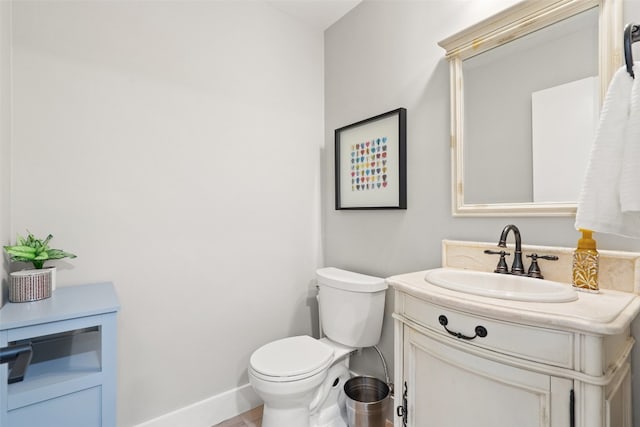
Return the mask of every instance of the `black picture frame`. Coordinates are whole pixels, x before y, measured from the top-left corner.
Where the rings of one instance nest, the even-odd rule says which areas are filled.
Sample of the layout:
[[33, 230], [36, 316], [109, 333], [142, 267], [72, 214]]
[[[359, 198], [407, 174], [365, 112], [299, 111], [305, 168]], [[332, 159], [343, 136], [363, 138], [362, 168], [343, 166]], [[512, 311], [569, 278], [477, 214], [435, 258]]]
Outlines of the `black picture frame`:
[[335, 210], [362, 209], [407, 209], [406, 146], [406, 108], [400, 108], [339, 128], [335, 130]]

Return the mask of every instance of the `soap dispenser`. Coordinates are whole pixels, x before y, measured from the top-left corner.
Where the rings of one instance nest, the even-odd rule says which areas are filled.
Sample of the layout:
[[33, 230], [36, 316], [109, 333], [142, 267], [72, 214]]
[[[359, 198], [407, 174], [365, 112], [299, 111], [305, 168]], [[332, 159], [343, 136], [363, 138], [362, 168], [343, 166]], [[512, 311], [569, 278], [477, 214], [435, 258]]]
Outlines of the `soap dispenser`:
[[599, 291], [598, 281], [599, 259], [599, 255], [596, 246], [596, 242], [592, 237], [592, 231], [584, 229], [580, 229], [583, 237], [578, 240], [578, 244], [573, 256], [573, 265], [572, 270], [573, 282], [573, 286], [580, 290], [595, 292]]

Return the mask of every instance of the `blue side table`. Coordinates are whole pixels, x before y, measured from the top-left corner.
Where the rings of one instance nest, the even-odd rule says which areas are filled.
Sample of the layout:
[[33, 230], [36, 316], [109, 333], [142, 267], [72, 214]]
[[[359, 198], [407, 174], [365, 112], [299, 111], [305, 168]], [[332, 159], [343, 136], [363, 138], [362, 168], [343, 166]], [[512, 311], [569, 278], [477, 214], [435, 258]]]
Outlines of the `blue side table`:
[[116, 375], [117, 313], [120, 307], [113, 285], [111, 282], [58, 288], [49, 299], [27, 303], [8, 303], [0, 309], [0, 348], [23, 345], [32, 345], [32, 357], [22, 380], [9, 384], [9, 367], [7, 363], [0, 365], [0, 427], [26, 427], [49, 426], [80, 427], [116, 427]]

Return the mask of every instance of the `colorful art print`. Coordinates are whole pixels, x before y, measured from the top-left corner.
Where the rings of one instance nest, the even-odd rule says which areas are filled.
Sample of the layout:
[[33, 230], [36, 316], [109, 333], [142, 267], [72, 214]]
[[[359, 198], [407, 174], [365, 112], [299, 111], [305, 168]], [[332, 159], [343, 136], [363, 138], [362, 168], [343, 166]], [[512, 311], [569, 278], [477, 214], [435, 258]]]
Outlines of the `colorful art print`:
[[335, 153], [336, 209], [406, 209], [406, 109], [401, 108], [335, 130]]
[[388, 140], [387, 136], [380, 137], [351, 145], [351, 170], [350, 174], [351, 178], [351, 191], [357, 191], [382, 190], [388, 186], [387, 147]]

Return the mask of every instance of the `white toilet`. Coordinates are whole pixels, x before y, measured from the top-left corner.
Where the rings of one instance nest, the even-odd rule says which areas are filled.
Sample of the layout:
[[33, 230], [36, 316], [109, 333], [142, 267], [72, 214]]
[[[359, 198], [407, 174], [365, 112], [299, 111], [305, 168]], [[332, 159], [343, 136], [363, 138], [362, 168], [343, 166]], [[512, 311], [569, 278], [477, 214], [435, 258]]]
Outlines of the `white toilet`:
[[385, 293], [387, 286], [384, 279], [333, 268], [321, 268], [317, 272], [320, 324], [325, 336], [319, 340], [306, 336], [289, 337], [269, 343], [256, 350], [251, 357], [248, 371], [251, 385], [264, 402], [262, 427], [347, 427], [343, 385], [349, 378], [349, 358], [351, 353], [357, 349], [376, 345], [380, 338], [384, 309]]

